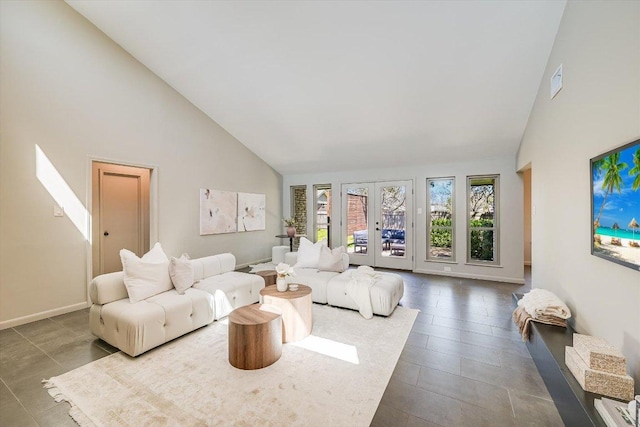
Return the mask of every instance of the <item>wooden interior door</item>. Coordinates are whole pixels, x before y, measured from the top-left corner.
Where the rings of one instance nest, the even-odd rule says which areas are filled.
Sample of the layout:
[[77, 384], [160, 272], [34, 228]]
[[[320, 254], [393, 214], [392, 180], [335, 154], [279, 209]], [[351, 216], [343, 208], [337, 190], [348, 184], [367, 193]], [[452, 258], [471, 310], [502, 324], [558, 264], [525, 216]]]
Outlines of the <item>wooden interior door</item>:
[[140, 256], [149, 250], [149, 187], [150, 169], [97, 162], [93, 162], [92, 184], [93, 190], [92, 209], [93, 276], [121, 270], [122, 266], [119, 254], [120, 250], [124, 248], [128, 249]]

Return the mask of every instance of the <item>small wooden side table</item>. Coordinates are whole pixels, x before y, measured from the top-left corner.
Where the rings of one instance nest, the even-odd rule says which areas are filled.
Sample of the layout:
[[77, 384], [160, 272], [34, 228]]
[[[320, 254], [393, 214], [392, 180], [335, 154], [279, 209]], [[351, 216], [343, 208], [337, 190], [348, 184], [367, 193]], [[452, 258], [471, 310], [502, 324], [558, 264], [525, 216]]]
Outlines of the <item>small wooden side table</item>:
[[229, 314], [229, 330], [228, 334], [229, 344], [229, 361], [235, 368], [250, 370], [264, 368], [274, 363], [281, 357], [282, 349], [282, 311], [277, 307], [266, 304], [254, 304], [236, 309]]
[[260, 271], [256, 272], [256, 274], [262, 276], [265, 282], [265, 286], [276, 285], [277, 273], [275, 270], [266, 270], [264, 271]]
[[306, 337], [311, 333], [313, 324], [312, 313], [312, 289], [305, 285], [300, 284], [297, 291], [291, 291], [279, 292], [275, 285], [268, 286], [260, 290], [262, 302], [278, 307], [282, 310], [283, 338], [284, 343], [298, 341]]

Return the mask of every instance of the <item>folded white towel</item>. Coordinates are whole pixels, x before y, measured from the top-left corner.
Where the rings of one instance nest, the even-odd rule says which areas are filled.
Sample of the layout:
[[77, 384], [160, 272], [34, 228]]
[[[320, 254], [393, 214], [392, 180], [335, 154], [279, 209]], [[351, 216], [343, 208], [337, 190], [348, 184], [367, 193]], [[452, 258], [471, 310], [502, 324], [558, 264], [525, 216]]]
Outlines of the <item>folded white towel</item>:
[[535, 318], [542, 316], [554, 316], [563, 319], [567, 319], [571, 317], [571, 313], [568, 307], [554, 294], [548, 290], [540, 289], [533, 289], [533, 290], [525, 294], [522, 299], [518, 302], [518, 306], [522, 306], [528, 314]]

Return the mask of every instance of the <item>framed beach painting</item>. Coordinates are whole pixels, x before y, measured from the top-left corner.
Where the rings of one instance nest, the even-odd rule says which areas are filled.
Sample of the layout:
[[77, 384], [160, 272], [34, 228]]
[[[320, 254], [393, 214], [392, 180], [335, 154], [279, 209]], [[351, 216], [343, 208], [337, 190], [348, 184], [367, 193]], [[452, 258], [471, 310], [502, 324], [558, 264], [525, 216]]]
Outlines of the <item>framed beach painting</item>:
[[594, 255], [634, 269], [640, 271], [640, 139], [591, 159], [591, 211], [592, 239], [591, 250]]

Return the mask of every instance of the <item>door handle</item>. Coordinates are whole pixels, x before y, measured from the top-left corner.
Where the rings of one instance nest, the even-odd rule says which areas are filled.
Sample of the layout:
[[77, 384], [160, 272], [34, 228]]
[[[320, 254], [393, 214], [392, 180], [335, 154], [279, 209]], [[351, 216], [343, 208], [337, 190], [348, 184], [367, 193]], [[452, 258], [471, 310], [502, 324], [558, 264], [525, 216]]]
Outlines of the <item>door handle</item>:
[[109, 232], [107, 231], [106, 231], [102, 234], [105, 236], [109, 236]]

